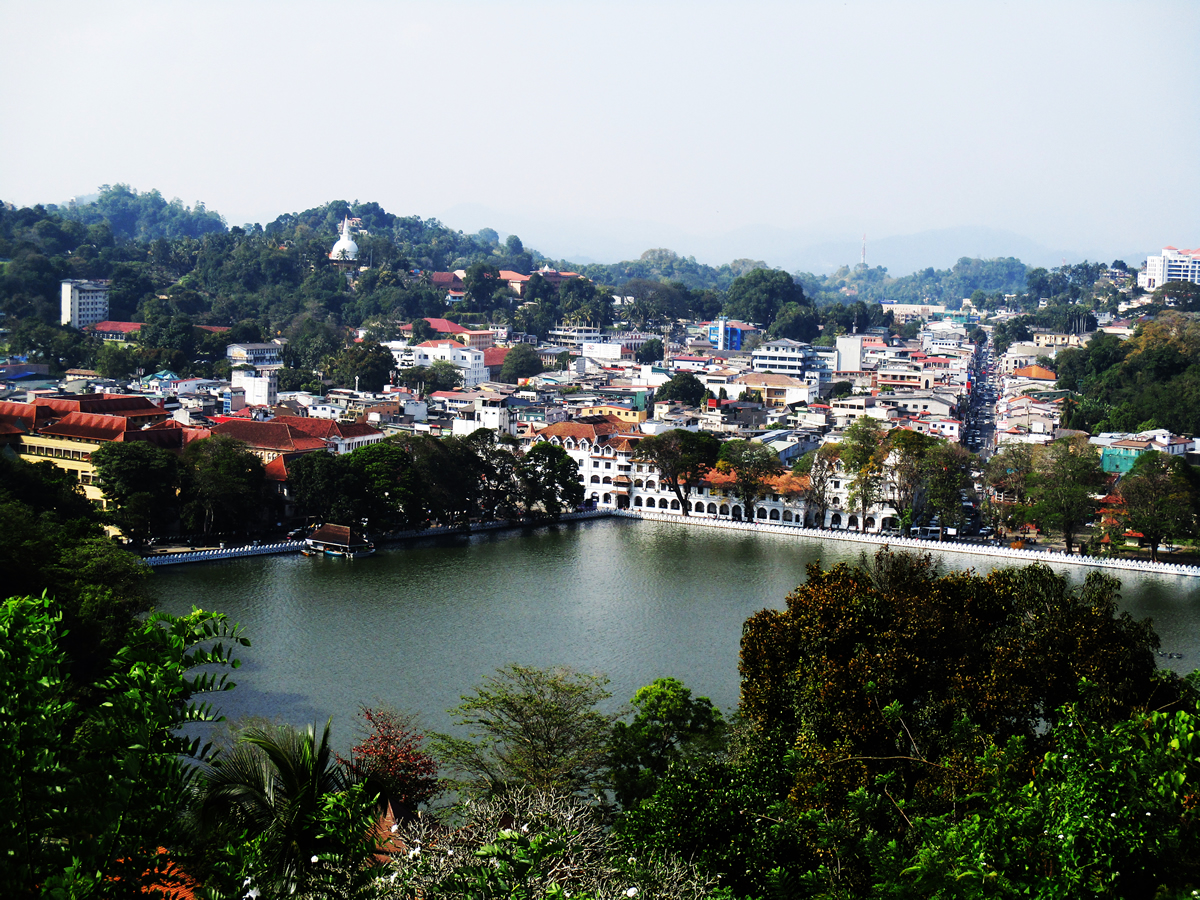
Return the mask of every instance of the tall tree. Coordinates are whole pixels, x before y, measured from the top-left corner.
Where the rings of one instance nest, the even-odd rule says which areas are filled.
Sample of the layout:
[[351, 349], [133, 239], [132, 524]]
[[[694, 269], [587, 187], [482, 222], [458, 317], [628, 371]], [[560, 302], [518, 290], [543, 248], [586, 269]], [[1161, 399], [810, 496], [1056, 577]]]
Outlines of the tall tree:
[[1096, 491], [1103, 485], [1105, 477], [1096, 448], [1087, 442], [1086, 437], [1061, 438], [1043, 449], [1035, 456], [1034, 485], [1031, 496], [1034, 501], [1033, 515], [1040, 521], [1061, 533], [1068, 553], [1072, 552], [1075, 534], [1082, 525], [1093, 518], [1097, 505]]
[[674, 429], [658, 435], [652, 435], [642, 438], [636, 445], [635, 458], [651, 463], [658, 471], [660, 483], [669, 486], [679, 501], [681, 510], [686, 517], [689, 513], [689, 498], [693, 488], [700, 483], [706, 473], [716, 464], [721, 445], [715, 436], [705, 432], [693, 432], [682, 429]]
[[254, 527], [259, 520], [262, 508], [261, 498], [264, 481], [263, 465], [257, 456], [250, 451], [245, 443], [224, 435], [215, 435], [186, 445], [182, 456], [181, 495], [184, 519], [194, 528], [198, 528], [205, 533], [230, 531], [241, 532]]
[[1196, 479], [1189, 466], [1182, 458], [1153, 451], [1149, 451], [1140, 455], [1120, 483], [1118, 491], [1124, 503], [1123, 523], [1128, 529], [1140, 533], [1150, 548], [1152, 562], [1158, 560], [1158, 549], [1164, 540], [1193, 535], [1195, 531], [1195, 514], [1197, 498]]
[[345, 349], [331, 358], [328, 365], [327, 372], [339, 385], [372, 392], [382, 391], [384, 385], [388, 383], [395, 368], [395, 359], [391, 352], [377, 342], [364, 342]]
[[517, 464], [517, 478], [520, 485], [527, 513], [555, 516], [574, 509], [582, 503], [585, 491], [579, 480], [579, 471], [575, 462], [563, 448], [545, 441], [537, 441], [526, 453]]
[[655, 391], [655, 400], [674, 401], [690, 407], [698, 406], [707, 390], [703, 382], [690, 372], [679, 372]]
[[852, 506], [856, 504], [864, 521], [870, 509], [883, 499], [887, 458], [889, 449], [884, 439], [884, 431], [879, 421], [869, 416], [860, 416], [848, 427], [843, 436], [840, 458], [845, 474], [851, 480], [848, 501]]
[[769, 479], [782, 473], [783, 466], [776, 452], [761, 442], [742, 440], [730, 440], [722, 445], [719, 454], [718, 469], [723, 466], [735, 476], [734, 493], [742, 503], [746, 520], [754, 520], [754, 505], [768, 493]]
[[720, 712], [707, 697], [692, 697], [691, 690], [676, 678], [661, 678], [638, 690], [630, 702], [634, 710], [632, 722], [615, 722], [610, 741], [608, 766], [617, 800], [627, 810], [651, 795], [670, 765], [699, 754], [719, 750], [724, 732], [724, 722]]
[[839, 444], [827, 443], [805, 454], [793, 467], [793, 474], [808, 477], [808, 482], [802, 493], [806, 506], [806, 521], [813, 527], [824, 527], [826, 515], [832, 502], [832, 483], [838, 471], [840, 448]]
[[811, 305], [804, 294], [803, 288], [786, 271], [762, 268], [754, 270], [735, 279], [728, 289], [725, 314], [769, 327], [786, 304], [793, 303], [799, 306]]
[[103, 493], [112, 506], [112, 520], [127, 538], [138, 544], [143, 543], [151, 533], [160, 533], [172, 521], [180, 481], [178, 456], [147, 441], [125, 441], [104, 443], [92, 455]]
[[543, 370], [543, 366], [535, 349], [527, 343], [520, 343], [510, 349], [505, 356], [499, 377], [500, 381], [510, 384], [517, 384], [520, 380], [540, 374]]

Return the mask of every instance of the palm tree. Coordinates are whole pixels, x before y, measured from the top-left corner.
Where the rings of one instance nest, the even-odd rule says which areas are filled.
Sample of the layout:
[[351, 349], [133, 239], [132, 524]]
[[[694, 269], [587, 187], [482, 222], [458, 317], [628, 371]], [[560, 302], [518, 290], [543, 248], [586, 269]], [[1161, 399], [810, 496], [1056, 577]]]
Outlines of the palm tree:
[[[293, 727], [272, 725], [248, 728], [239, 735], [236, 745], [204, 771], [198, 805], [200, 825], [210, 835], [220, 835], [253, 846], [260, 888], [273, 887], [281, 893], [293, 893], [308, 884], [331, 864], [360, 866], [374, 850], [375, 797], [338, 763], [330, 746], [330, 720], [317, 741], [314, 725], [301, 731]], [[335, 828], [328, 811], [335, 794], [351, 802], [355, 824], [348, 830]]]

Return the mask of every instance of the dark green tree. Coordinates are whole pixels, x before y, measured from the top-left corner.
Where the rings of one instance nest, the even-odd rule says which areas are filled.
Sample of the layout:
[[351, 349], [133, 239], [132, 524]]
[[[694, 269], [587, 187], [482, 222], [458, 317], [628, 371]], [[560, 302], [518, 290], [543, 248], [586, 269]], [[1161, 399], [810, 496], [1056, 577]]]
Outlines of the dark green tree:
[[1128, 529], [1141, 534], [1149, 547], [1152, 561], [1158, 561], [1158, 548], [1165, 540], [1190, 536], [1195, 533], [1195, 514], [1198, 496], [1195, 475], [1183, 458], [1148, 450], [1141, 454], [1121, 481], [1118, 490], [1124, 506], [1123, 523]]
[[376, 342], [364, 342], [344, 349], [330, 359], [326, 373], [339, 385], [365, 391], [378, 392], [388, 383], [395, 368], [395, 359], [389, 350]]
[[676, 678], [661, 678], [638, 690], [631, 701], [634, 711], [633, 721], [614, 723], [609, 748], [609, 772], [618, 803], [627, 810], [651, 796], [670, 765], [691, 760], [700, 755], [714, 753], [723, 747], [724, 723], [720, 711], [705, 697], [693, 698], [690, 690]]
[[785, 271], [765, 268], [752, 271], [735, 279], [728, 289], [724, 314], [768, 327], [773, 323], [785, 305], [793, 303], [800, 307], [811, 305], [805, 296], [803, 288]]
[[721, 445], [718, 438], [706, 432], [693, 432], [682, 429], [675, 429], [660, 434], [643, 437], [636, 445], [636, 458], [651, 463], [657, 470], [661, 484], [669, 486], [679, 501], [681, 510], [685, 516], [689, 515], [689, 498], [692, 490], [716, 464]]
[[111, 505], [111, 518], [124, 535], [136, 544], [141, 544], [152, 534], [162, 534], [173, 521], [180, 482], [179, 460], [176, 455], [146, 440], [103, 443], [92, 455], [103, 493]]
[[1066, 545], [1066, 552], [1071, 554], [1075, 535], [1079, 528], [1092, 519], [1098, 504], [1096, 492], [1103, 484], [1105, 477], [1096, 448], [1084, 438], [1061, 438], [1035, 454], [1031, 496], [1034, 503], [1032, 515], [1047, 527], [1060, 532]]
[[242, 532], [255, 526], [261, 517], [264, 473], [261, 461], [242, 442], [224, 435], [215, 435], [209, 438], [189, 443], [183, 450], [180, 499], [183, 505], [183, 518], [192, 528], [201, 530], [206, 534], [213, 532]]
[[557, 516], [564, 512], [576, 509], [584, 500], [584, 490], [579, 478], [579, 470], [575, 462], [563, 448], [545, 441], [537, 441], [524, 455], [517, 464], [517, 476], [527, 513]]
[[733, 492], [742, 503], [746, 520], [754, 520], [754, 505], [768, 493], [769, 479], [783, 473], [784, 469], [776, 452], [766, 445], [760, 442], [737, 439], [725, 442], [720, 448], [717, 468], [731, 472], [735, 477]]
[[663, 360], [664, 349], [663, 342], [659, 339], [655, 338], [647, 341], [638, 348], [635, 353], [635, 357], [638, 363], [645, 365], [660, 362]]
[[499, 376], [499, 381], [510, 384], [517, 384], [520, 380], [540, 374], [543, 370], [543, 366], [537, 352], [530, 344], [520, 343], [510, 349], [504, 359]]
[[655, 400], [670, 401], [678, 402], [691, 407], [698, 406], [706, 390], [705, 385], [696, 376], [689, 372], [679, 372], [668, 381], [655, 391]]

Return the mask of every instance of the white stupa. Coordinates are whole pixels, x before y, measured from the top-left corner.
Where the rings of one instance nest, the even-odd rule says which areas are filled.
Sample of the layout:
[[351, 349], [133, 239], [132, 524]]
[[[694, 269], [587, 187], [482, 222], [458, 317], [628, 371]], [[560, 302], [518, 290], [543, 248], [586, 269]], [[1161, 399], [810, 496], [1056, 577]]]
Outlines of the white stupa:
[[350, 238], [349, 229], [349, 220], [347, 216], [343, 222], [340, 238], [334, 245], [329, 255], [330, 259], [336, 262], [352, 262], [357, 259], [358, 249], [357, 244]]

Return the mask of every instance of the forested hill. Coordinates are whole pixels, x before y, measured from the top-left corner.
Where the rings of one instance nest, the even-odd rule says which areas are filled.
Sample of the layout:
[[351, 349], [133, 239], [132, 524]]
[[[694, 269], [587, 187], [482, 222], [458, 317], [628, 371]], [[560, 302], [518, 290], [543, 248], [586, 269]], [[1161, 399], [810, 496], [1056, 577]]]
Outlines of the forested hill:
[[[577, 264], [565, 259], [553, 259], [525, 246], [515, 234], [500, 242], [497, 231], [487, 227], [472, 235], [447, 226], [436, 219], [394, 215], [376, 203], [336, 200], [302, 212], [282, 214], [262, 229], [258, 225], [227, 229], [224, 217], [198, 201], [190, 208], [177, 198], [169, 201], [157, 190], [141, 192], [124, 184], [102, 185], [94, 201], [35, 207], [49, 216], [86, 226], [107, 225], [115, 240], [148, 243], [158, 240], [200, 239], [207, 235], [230, 232], [257, 233], [285, 242], [317, 238], [333, 240], [345, 215], [361, 220], [363, 261], [371, 265], [401, 258], [419, 268], [438, 270], [466, 268], [477, 261], [527, 274], [543, 265], [580, 273], [596, 283], [619, 287], [631, 281], [675, 282], [693, 290], [726, 290], [737, 277], [758, 268], [770, 268], [768, 260], [739, 259], [714, 267], [664, 248], [647, 250], [638, 259], [606, 264]], [[795, 273], [807, 292], [817, 303], [844, 302], [848, 298], [873, 302], [938, 302], [954, 306], [977, 291], [988, 293], [1020, 293], [1026, 289], [1026, 268], [1017, 258], [983, 259], [962, 258], [949, 270], [928, 269], [898, 278], [890, 276], [884, 267], [845, 266], [830, 275]], [[48, 256], [72, 251], [70, 236], [62, 236], [50, 223], [39, 225], [37, 247]]]
[[200, 200], [192, 207], [186, 207], [178, 197], [168, 202], [157, 189], [141, 193], [124, 184], [102, 185], [98, 197], [92, 201], [80, 204], [71, 202], [61, 207], [47, 206], [48, 211], [56, 212], [64, 218], [88, 226], [106, 222], [116, 239], [147, 242], [159, 239], [199, 238], [206, 234], [226, 231], [226, 223], [222, 216], [206, 208]]

